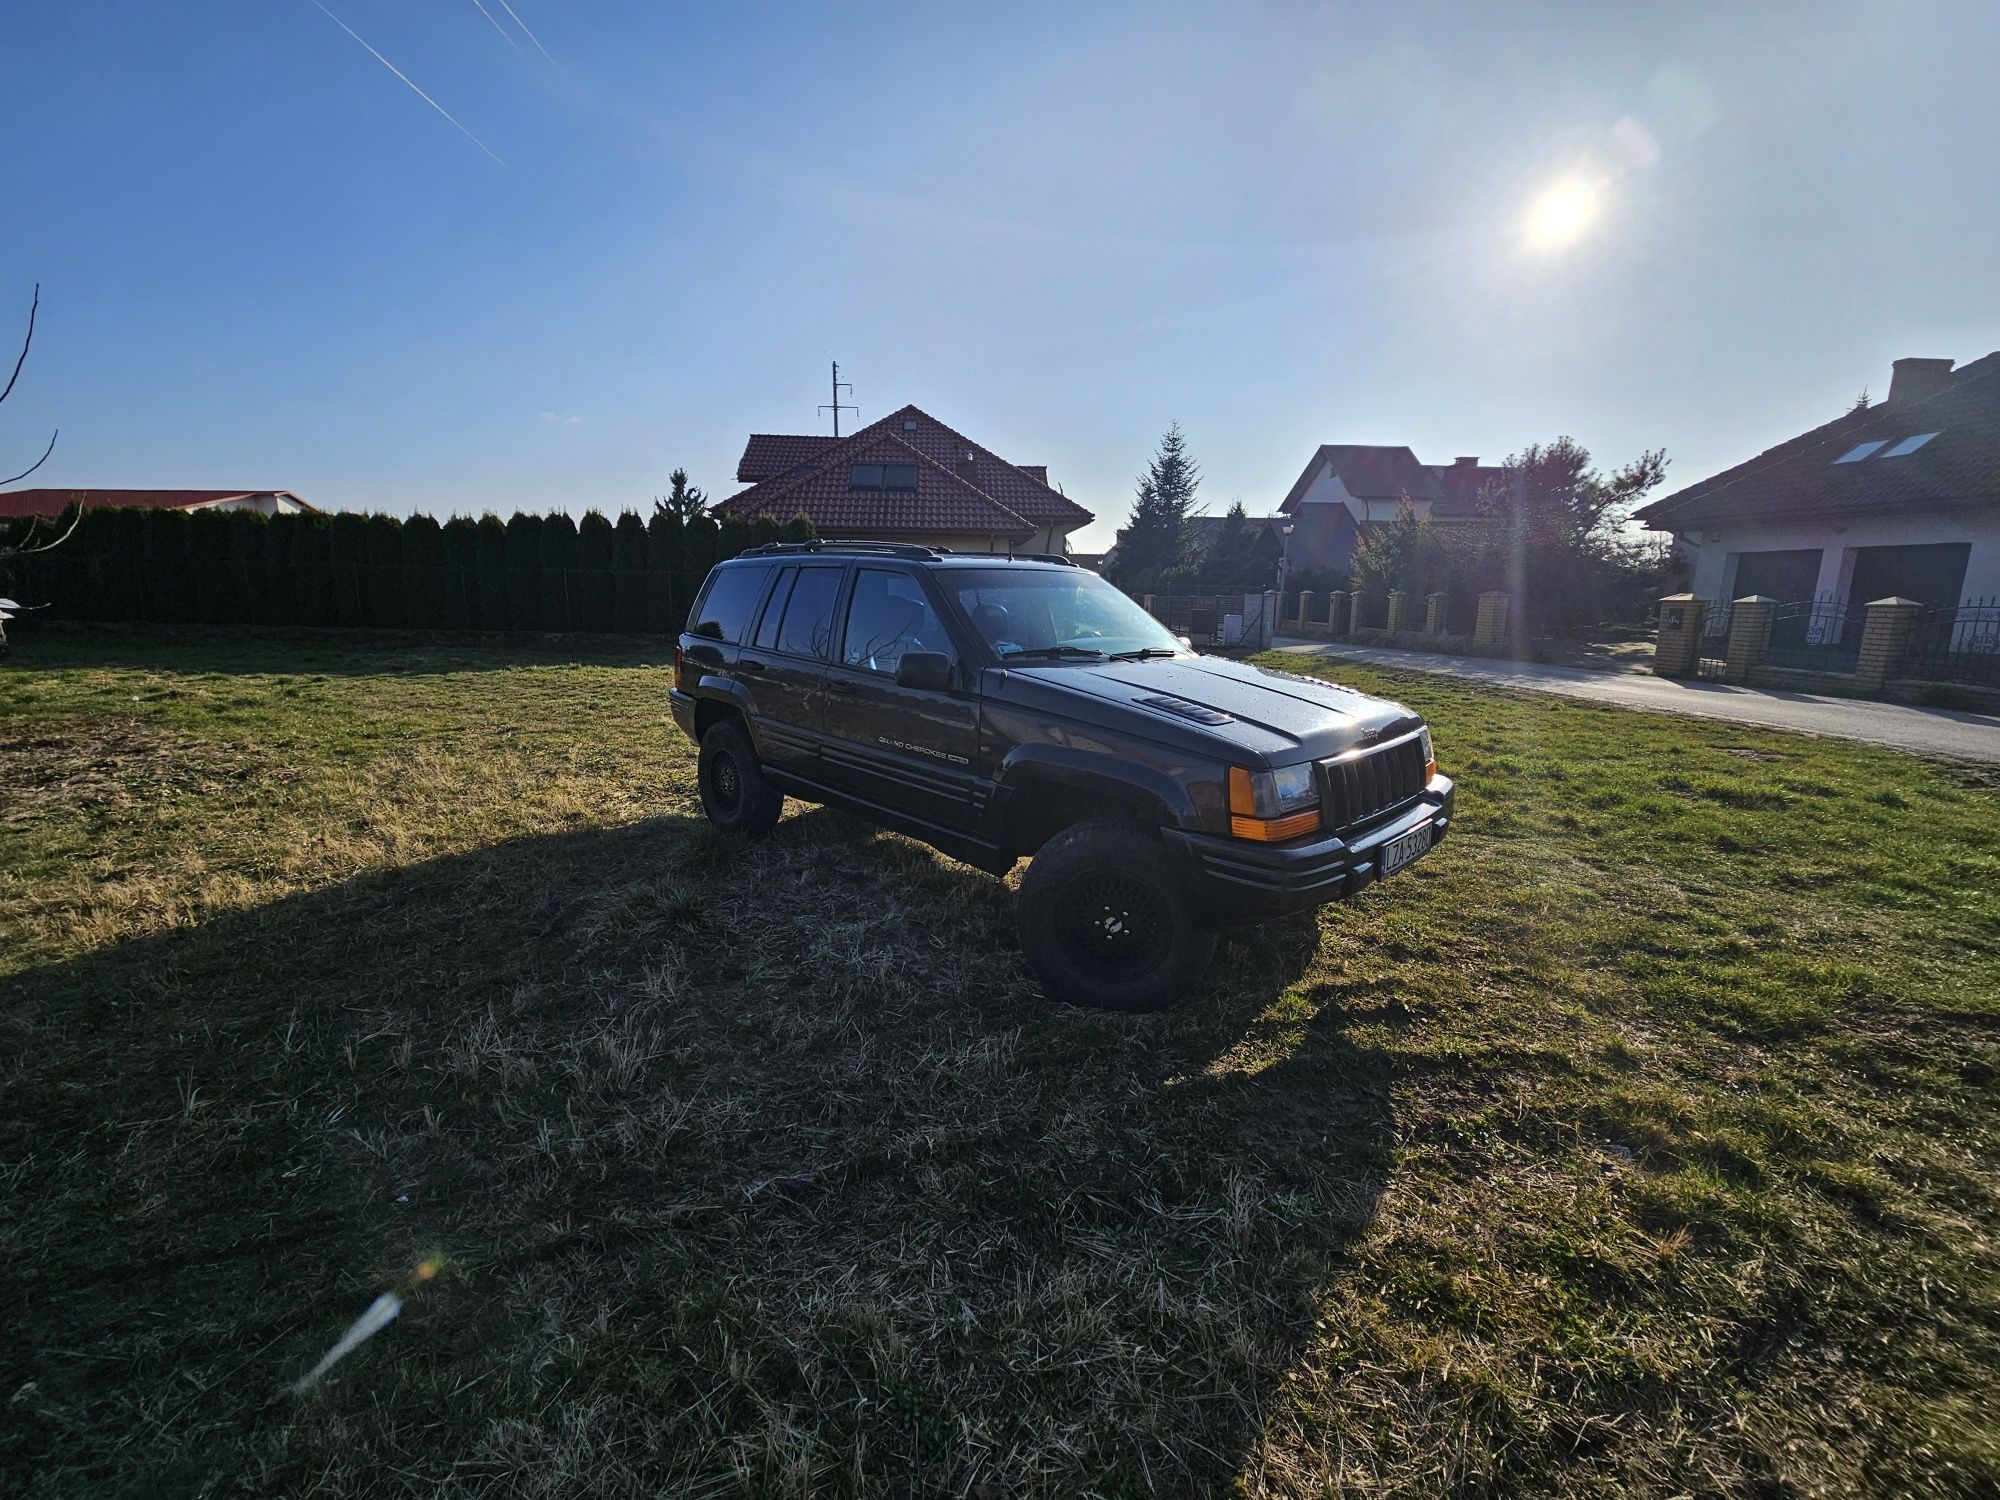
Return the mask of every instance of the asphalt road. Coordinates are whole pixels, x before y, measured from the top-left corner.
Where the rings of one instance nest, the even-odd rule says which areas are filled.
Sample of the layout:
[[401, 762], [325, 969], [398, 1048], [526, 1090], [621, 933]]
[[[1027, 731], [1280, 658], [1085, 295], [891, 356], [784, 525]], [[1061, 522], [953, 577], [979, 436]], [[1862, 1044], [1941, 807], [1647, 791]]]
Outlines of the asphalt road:
[[1920, 755], [2000, 765], [2000, 716], [1663, 678], [1644, 673], [1514, 662], [1278, 637], [1277, 650], [1351, 660], [1377, 666], [1433, 672], [1501, 686], [1564, 695], [1636, 709], [1685, 714], [1762, 727], [1861, 741]]

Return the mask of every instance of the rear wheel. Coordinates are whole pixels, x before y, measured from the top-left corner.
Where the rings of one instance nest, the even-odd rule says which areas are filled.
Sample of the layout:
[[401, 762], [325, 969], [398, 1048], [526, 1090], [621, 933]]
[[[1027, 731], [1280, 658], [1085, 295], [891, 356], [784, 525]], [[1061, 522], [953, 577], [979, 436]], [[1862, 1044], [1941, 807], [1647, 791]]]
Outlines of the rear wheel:
[[1196, 927], [1158, 839], [1146, 830], [1123, 822], [1093, 821], [1075, 825], [1052, 837], [1035, 856], [1022, 880], [1017, 906], [1017, 926], [1026, 956], [1052, 997], [1078, 1004], [1129, 1011], [1161, 1010], [1180, 1000], [1205, 971], [1216, 946], [1215, 934]]
[[742, 723], [732, 718], [718, 721], [703, 734], [699, 744], [698, 783], [704, 812], [712, 824], [721, 830], [753, 836], [765, 834], [775, 826], [782, 810], [783, 795], [765, 779]]

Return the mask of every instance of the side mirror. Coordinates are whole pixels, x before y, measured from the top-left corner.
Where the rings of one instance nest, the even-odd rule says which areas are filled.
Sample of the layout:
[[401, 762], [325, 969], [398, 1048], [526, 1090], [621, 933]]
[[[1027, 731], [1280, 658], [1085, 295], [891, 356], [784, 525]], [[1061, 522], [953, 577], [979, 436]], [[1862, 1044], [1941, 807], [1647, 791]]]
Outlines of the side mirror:
[[923, 690], [942, 691], [952, 688], [952, 660], [943, 652], [910, 652], [901, 656], [895, 680], [899, 686]]

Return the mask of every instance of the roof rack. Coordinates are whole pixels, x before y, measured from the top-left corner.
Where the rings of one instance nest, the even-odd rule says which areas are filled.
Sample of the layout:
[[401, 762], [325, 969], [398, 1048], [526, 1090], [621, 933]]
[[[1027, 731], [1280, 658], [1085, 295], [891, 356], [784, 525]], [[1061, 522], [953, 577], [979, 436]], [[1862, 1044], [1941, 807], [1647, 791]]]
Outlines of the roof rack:
[[881, 554], [927, 560], [949, 555], [948, 550], [916, 544], [859, 540], [816, 539], [811, 541], [768, 543], [747, 549], [738, 556], [805, 554], [828, 552], [851, 552]]
[[862, 540], [815, 539], [810, 541], [768, 543], [746, 549], [737, 556], [762, 556], [829, 553], [856, 553], [894, 556], [920, 560], [936, 560], [948, 557], [982, 561], [1030, 561], [1081, 568], [1081, 564], [1066, 556], [1044, 553], [964, 553], [945, 548], [918, 544]]

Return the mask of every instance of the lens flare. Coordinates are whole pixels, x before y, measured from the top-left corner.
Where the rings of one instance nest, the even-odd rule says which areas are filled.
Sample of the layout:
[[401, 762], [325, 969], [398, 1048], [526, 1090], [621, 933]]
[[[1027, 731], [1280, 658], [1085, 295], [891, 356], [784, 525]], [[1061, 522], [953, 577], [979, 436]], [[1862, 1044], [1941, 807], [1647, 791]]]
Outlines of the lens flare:
[[1596, 193], [1589, 183], [1569, 180], [1550, 188], [1533, 205], [1529, 218], [1530, 241], [1540, 246], [1553, 247], [1574, 241], [1589, 225], [1596, 215]]

